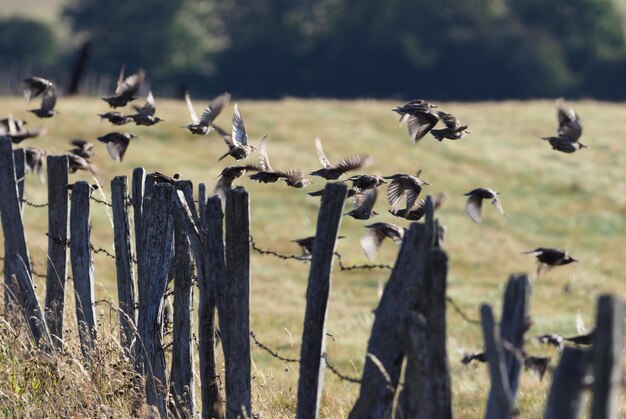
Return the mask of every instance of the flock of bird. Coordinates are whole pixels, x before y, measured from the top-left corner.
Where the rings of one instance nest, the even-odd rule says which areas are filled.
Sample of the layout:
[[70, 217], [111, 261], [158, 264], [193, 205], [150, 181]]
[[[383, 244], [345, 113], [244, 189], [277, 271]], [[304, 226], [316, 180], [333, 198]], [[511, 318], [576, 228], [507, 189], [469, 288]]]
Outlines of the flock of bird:
[[[361, 171], [373, 161], [368, 154], [354, 154], [333, 162], [327, 158], [319, 136], [314, 142], [321, 168], [307, 174], [301, 169], [274, 169], [270, 163], [268, 152], [268, 139], [266, 135], [255, 145], [250, 144], [241, 112], [237, 103], [234, 103], [231, 133], [214, 124], [216, 119], [231, 100], [230, 94], [224, 93], [211, 100], [199, 119], [189, 95], [186, 91], [185, 99], [192, 122], [182, 127], [197, 135], [206, 135], [214, 131], [221, 136], [228, 149], [218, 160], [222, 161], [229, 156], [238, 161], [246, 159], [256, 152], [259, 161], [233, 165], [223, 168], [213, 192], [223, 197], [236, 179], [248, 173], [251, 180], [266, 183], [284, 182], [290, 187], [303, 188], [312, 183], [308, 176], [322, 177], [327, 180], [337, 180], [351, 172]], [[385, 176], [358, 174], [347, 177], [343, 181], [352, 182], [348, 195], [353, 201], [353, 208], [345, 214], [359, 220], [367, 220], [378, 214], [374, 209], [379, 187], [387, 183], [387, 199], [391, 207], [389, 211], [393, 216], [412, 221], [420, 220], [424, 215], [425, 199], [419, 199], [422, 189], [431, 184], [421, 178], [421, 170], [414, 175], [402, 173]], [[469, 133], [468, 126], [452, 114], [441, 111], [434, 105], [422, 100], [414, 100], [392, 110], [400, 115], [400, 124], [407, 124], [410, 141], [415, 145], [429, 133], [437, 140], [459, 140]], [[579, 142], [582, 132], [582, 126], [577, 113], [560, 99], [556, 101], [558, 121], [557, 135], [542, 138], [558, 151], [572, 153], [586, 146]], [[41, 107], [30, 111], [40, 118], [49, 118], [59, 113], [54, 110], [57, 96], [54, 84], [40, 76], [24, 79], [24, 96], [29, 102], [41, 95]], [[153, 94], [149, 91], [144, 106], [134, 106], [135, 113], [125, 114], [116, 110], [97, 115], [116, 126], [122, 126], [133, 122], [137, 125], [152, 126], [164, 120], [156, 115], [156, 108]], [[386, 237], [401, 244], [405, 229], [392, 223], [377, 222], [366, 226], [366, 232], [360, 241], [366, 256], [373, 260]], [[113, 109], [126, 106], [135, 100], [146, 75], [142, 70], [125, 78], [122, 65], [114, 95], [102, 98]], [[94, 154], [94, 143], [79, 139], [69, 141], [73, 147], [67, 154], [70, 174], [82, 169], [97, 175], [96, 168], [90, 159]], [[489, 200], [503, 216], [504, 211], [497, 191], [482, 187], [467, 192], [466, 212], [472, 221], [480, 224], [483, 200]], [[44, 128], [29, 129], [26, 122], [10, 116], [0, 120], [0, 135], [10, 137], [14, 144], [45, 134]], [[526, 253], [535, 255], [538, 262], [537, 275], [554, 266], [565, 265], [576, 261], [565, 250], [540, 247]], [[131, 141], [136, 135], [129, 132], [113, 131], [97, 138], [106, 148], [111, 157], [118, 161], [122, 160]], [[43, 159], [47, 152], [34, 147], [25, 147], [27, 169], [41, 176]], [[313, 244], [313, 237], [293, 241], [302, 246], [303, 256], [310, 256]], [[433, 196], [435, 210], [445, 202], [446, 196], [441, 193]], [[312, 196], [321, 196], [322, 190], [308, 194]], [[435, 129], [441, 121], [444, 127]]]

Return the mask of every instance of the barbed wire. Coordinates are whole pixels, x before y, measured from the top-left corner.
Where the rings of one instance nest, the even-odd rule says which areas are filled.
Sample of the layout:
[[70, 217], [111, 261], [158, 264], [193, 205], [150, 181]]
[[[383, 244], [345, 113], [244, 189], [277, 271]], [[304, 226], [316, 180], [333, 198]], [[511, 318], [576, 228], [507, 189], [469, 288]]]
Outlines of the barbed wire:
[[106, 206], [112, 208], [113, 205], [110, 203], [104, 200], [101, 200], [92, 196], [90, 196], [90, 200], [91, 200], [95, 202]]
[[322, 358], [325, 360], [327, 368], [335, 375], [343, 381], [349, 382], [351, 383], [360, 384], [362, 381], [359, 379], [345, 375], [343, 374], [339, 371], [331, 364], [329, 360], [328, 355], [325, 351], [322, 355]]
[[470, 318], [465, 312], [450, 296], [446, 296], [446, 302], [448, 302], [452, 307], [462, 318], [465, 322], [476, 325], [480, 325], [481, 324], [480, 320]]
[[337, 258], [339, 266], [342, 271], [347, 271], [361, 269], [369, 270], [378, 269], [388, 269], [390, 270], [394, 268], [387, 264], [373, 264], [351, 265], [343, 265], [342, 255], [338, 252], [334, 253]]
[[108, 257], [112, 259], [116, 259], [116, 256], [111, 253], [107, 250], [101, 247], [95, 248], [95, 247], [91, 242], [89, 246], [92, 251], [97, 254], [104, 254]]
[[263, 255], [269, 255], [274, 256], [283, 260], [291, 260], [289, 259], [298, 260], [304, 262], [310, 261], [309, 257], [301, 255], [300, 256], [296, 255], [286, 255], [282, 254], [269, 250], [265, 250], [258, 247], [255, 242], [251, 234], [249, 237], [250, 245], [253, 251]]
[[29, 201], [23, 198], [19, 198], [21, 202], [25, 204], [30, 207], [37, 208], [43, 208], [48, 206], [48, 203], [36, 204]]
[[253, 331], [250, 331], [250, 335], [254, 342], [257, 346], [265, 351], [273, 357], [282, 361], [289, 363], [300, 363], [300, 359], [290, 358], [284, 357], [280, 355], [275, 351], [274, 351], [266, 345], [258, 341]]

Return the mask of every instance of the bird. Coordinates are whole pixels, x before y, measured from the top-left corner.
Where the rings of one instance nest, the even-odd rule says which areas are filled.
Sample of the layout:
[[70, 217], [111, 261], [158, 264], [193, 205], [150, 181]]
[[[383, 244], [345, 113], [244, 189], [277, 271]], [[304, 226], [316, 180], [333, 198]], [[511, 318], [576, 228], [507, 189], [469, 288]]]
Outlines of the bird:
[[397, 174], [389, 176], [384, 176], [383, 178], [391, 181], [388, 186], [387, 193], [388, 202], [389, 202], [393, 209], [398, 209], [403, 196], [406, 195], [406, 210], [410, 210], [419, 196], [423, 186], [430, 185], [430, 183], [419, 178], [421, 171], [420, 169], [415, 176], [406, 174]]
[[560, 249], [540, 247], [523, 253], [524, 254], [531, 254], [536, 256], [538, 263], [537, 272], [537, 276], [541, 275], [542, 271], [546, 271], [556, 266], [562, 266], [578, 261], [570, 256], [567, 251]]
[[101, 118], [107, 120], [115, 125], [121, 126], [134, 121], [133, 117], [129, 115], [125, 115], [120, 112], [107, 112], [103, 114], [98, 114]]
[[224, 106], [230, 101], [231, 97], [230, 93], [223, 93], [212, 100], [204, 111], [201, 118], [198, 118], [190, 98], [189, 92], [185, 91], [185, 98], [192, 121], [192, 123], [182, 127], [188, 129], [192, 134], [201, 135], [205, 135], [215, 129], [213, 122], [221, 112]]
[[43, 182], [42, 171], [43, 163], [44, 159], [47, 155], [46, 151], [42, 149], [33, 147], [24, 147], [25, 157], [25, 165], [26, 173], [35, 173]]
[[[398, 217], [413, 221], [417, 221], [421, 219], [425, 214], [425, 207], [426, 199], [422, 199], [415, 202], [412, 208], [408, 209], [393, 209], [389, 211], [392, 215]], [[444, 193], [437, 193], [433, 198], [434, 210], [438, 209], [446, 201], [447, 197]]]
[[440, 111], [438, 113], [440, 120], [444, 123], [446, 127], [442, 129], [432, 129], [430, 132], [432, 136], [440, 142], [444, 140], [444, 139], [457, 140], [461, 139], [464, 135], [470, 133], [467, 131], [468, 125], [466, 124], [462, 124], [457, 117], [451, 114]]
[[525, 368], [535, 374], [540, 381], [541, 381], [549, 365], [551, 359], [550, 357], [546, 357], [530, 356], [525, 354], [524, 359], [524, 364]]
[[25, 87], [23, 93], [27, 101], [29, 102], [53, 86], [52, 82], [46, 79], [39, 77], [35, 76], [21, 80], [25, 83]]
[[541, 139], [548, 141], [554, 150], [569, 153], [573, 153], [582, 148], [587, 148], [587, 146], [579, 142], [583, 130], [581, 121], [574, 109], [567, 107], [563, 98], [556, 99], [558, 125], [557, 130], [557, 136], [543, 137]]
[[[89, 187], [89, 197], [91, 197], [92, 196], [94, 192], [100, 189], [100, 186], [97, 184], [90, 184]], [[66, 185], [66, 189], [72, 192], [75, 185], [74, 183], [72, 184], [68, 184]]]
[[587, 148], [589, 147], [579, 142], [573, 142], [563, 137], [543, 137], [542, 140], [548, 141], [554, 150], [560, 151], [566, 153], [573, 153], [583, 148]]
[[534, 337], [531, 339], [535, 342], [548, 345], [553, 346], [560, 349], [564, 346], [565, 342], [574, 343], [572, 344], [585, 346], [593, 344], [596, 329], [593, 329], [589, 332], [585, 333], [574, 336], [569, 337], [565, 337], [558, 334], [552, 333]]
[[131, 139], [138, 137], [134, 134], [126, 132], [112, 132], [98, 138], [98, 141], [105, 143], [107, 150], [113, 159], [117, 161], [121, 161], [122, 160]]
[[219, 196], [224, 204], [226, 197], [226, 192], [232, 188], [232, 184], [234, 180], [240, 177], [249, 171], [256, 171], [261, 170], [259, 166], [255, 164], [250, 164], [248, 165], [240, 165], [230, 166], [223, 169], [219, 176], [219, 180], [218, 180], [214, 189], [213, 194]]
[[0, 120], [0, 136], [6, 136], [10, 138], [13, 144], [18, 144], [27, 139], [38, 137], [46, 133], [46, 129], [41, 127], [35, 128], [24, 128], [27, 122], [19, 119], [15, 119], [10, 115], [6, 118]]
[[466, 211], [470, 218], [476, 223], [480, 223], [481, 219], [481, 208], [483, 199], [491, 199], [493, 204], [502, 215], [504, 215], [504, 210], [498, 197], [499, 193], [491, 189], [485, 188], [477, 188], [465, 194], [464, 195], [469, 197], [466, 205]]
[[137, 99], [136, 95], [140, 88], [145, 78], [145, 72], [142, 68], [136, 73], [124, 79], [124, 74], [125, 66], [122, 65], [117, 83], [116, 89], [113, 96], [108, 97], [104, 97], [101, 99], [108, 103], [111, 108], [126, 106], [128, 102]]
[[149, 175], [154, 178], [157, 183], [165, 183], [170, 184], [176, 186], [177, 183], [180, 179], [180, 174], [176, 173], [172, 176], [169, 176], [157, 171], [154, 172]]
[[234, 105], [234, 113], [232, 119], [232, 135], [229, 135], [222, 130], [218, 131], [226, 143], [229, 149], [228, 152], [221, 156], [218, 160], [219, 162], [228, 156], [231, 156], [237, 160], [241, 160], [248, 157], [252, 152], [256, 150], [256, 147], [248, 144], [248, 138], [243, 120], [237, 102]]
[[352, 187], [356, 192], [363, 191], [370, 189], [376, 188], [383, 184], [387, 183], [383, 178], [377, 175], [356, 175], [347, 179], [346, 181], [352, 181]]
[[391, 223], [383, 222], [378, 222], [373, 224], [365, 226], [367, 230], [360, 240], [361, 247], [362, 247], [367, 258], [371, 260], [375, 258], [381, 245], [385, 238], [390, 237], [396, 244], [401, 245], [405, 231], [404, 228]]
[[28, 110], [40, 118], [49, 118], [59, 113], [54, 109], [57, 99], [56, 91], [54, 86], [49, 86], [43, 93], [40, 108]]
[[69, 142], [75, 147], [69, 150], [72, 154], [77, 155], [86, 159], [90, 158], [95, 154], [93, 150], [94, 144], [81, 139], [74, 139]]
[[[316, 191], [308, 193], [308, 195], [315, 197], [320, 197], [323, 195], [324, 189], [321, 189]], [[346, 199], [353, 197], [357, 192], [353, 189], [349, 189], [346, 196]]]
[[155, 106], [154, 97], [151, 90], [147, 97], [146, 102], [143, 107], [139, 107], [135, 106], [136, 114], [130, 116], [136, 125], [151, 126], [163, 121], [160, 117], [156, 117], [155, 114], [156, 110]]
[[262, 183], [274, 183], [281, 179], [285, 181], [287, 185], [296, 188], [303, 188], [312, 182], [305, 176], [303, 171], [294, 169], [284, 170], [274, 170], [270, 164], [267, 152], [267, 136], [264, 136], [261, 140], [258, 149], [259, 159], [258, 172], [250, 176], [250, 179], [258, 181]]
[[27, 125], [27, 121], [15, 118], [9, 113], [9, 116], [0, 120], [0, 135], [8, 135], [12, 132], [18, 132], [22, 130], [25, 125]]
[[309, 173], [310, 175], [323, 177], [324, 179], [331, 180], [339, 179], [339, 177], [347, 172], [363, 168], [371, 163], [371, 158], [365, 154], [359, 154], [351, 155], [341, 160], [331, 164], [325, 155], [320, 138], [316, 136], [315, 141], [315, 146], [320, 163], [322, 164], [323, 168]]
[[438, 123], [440, 116], [438, 112], [434, 110], [437, 107], [423, 100], [415, 100], [407, 103], [392, 110], [400, 115], [400, 124], [407, 122], [410, 139], [413, 144], [416, 144], [420, 140]]
[[97, 176], [97, 171], [94, 165], [87, 159], [78, 155], [74, 154], [68, 154], [64, 155], [68, 158], [68, 172], [71, 174], [75, 173], [80, 170], [83, 171], [89, 171], [92, 175]]
[[376, 188], [370, 188], [356, 193], [353, 198], [353, 209], [344, 215], [348, 215], [356, 219], [361, 220], [365, 220], [369, 219], [373, 215], [377, 215], [379, 214], [372, 209], [377, 198], [377, 193], [378, 193]]
[[[302, 259], [310, 259], [312, 255], [314, 242], [315, 240], [315, 236], [310, 236], [305, 238], [293, 240], [291, 242], [296, 243], [301, 247], [302, 253]], [[338, 236], [337, 239], [341, 239], [345, 238], [345, 236]]]

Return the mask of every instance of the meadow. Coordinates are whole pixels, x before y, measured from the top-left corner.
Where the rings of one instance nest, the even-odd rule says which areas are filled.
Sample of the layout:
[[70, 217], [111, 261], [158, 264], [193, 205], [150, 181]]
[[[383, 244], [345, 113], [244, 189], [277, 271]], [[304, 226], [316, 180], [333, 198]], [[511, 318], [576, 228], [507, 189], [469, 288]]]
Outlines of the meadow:
[[[469, 124], [471, 133], [461, 140], [438, 142], [428, 135], [416, 147], [409, 143], [406, 127], [398, 127], [397, 115], [390, 110], [401, 102], [364, 100], [352, 101], [285, 99], [278, 101], [243, 101], [239, 103], [251, 143], [268, 133], [268, 153], [274, 168], [301, 168], [309, 172], [320, 167], [312, 141], [319, 135], [331, 162], [354, 153], [370, 153], [374, 163], [363, 172], [385, 175], [423, 171], [421, 177], [431, 183], [421, 194], [446, 193], [447, 201], [435, 215], [447, 229], [445, 248], [449, 255], [448, 294], [471, 316], [477, 319], [480, 302], [493, 304], [498, 317], [504, 286], [510, 272], [528, 272], [534, 280], [531, 310], [533, 324], [527, 336], [554, 333], [577, 335], [576, 318], [578, 312], [588, 327], [594, 322], [596, 296], [609, 292], [626, 297], [626, 270], [622, 264], [626, 245], [626, 127], [623, 123], [623, 105], [590, 101], [570, 102], [582, 119], [584, 130], [581, 141], [590, 147], [570, 155], [556, 152], [539, 137], [556, 134], [556, 112], [553, 100], [525, 102], [437, 103], [440, 109], [452, 113]], [[95, 142], [95, 162], [106, 201], [110, 201], [110, 180], [116, 175], [130, 176], [135, 166], [192, 180], [195, 185], [203, 181], [211, 191], [221, 170], [234, 160], [216, 161], [227, 147], [215, 132], [204, 137], [194, 136], [179, 127], [191, 121], [183, 101], [162, 100], [156, 97], [157, 114], [166, 121], [152, 127], [113, 126], [95, 115], [107, 111], [107, 104], [96, 98], [60, 98], [57, 107], [59, 114], [50, 120], [38, 120], [25, 110], [34, 107], [19, 96], [0, 99], [0, 115], [28, 119], [30, 126], [46, 126], [47, 135], [21, 144], [43, 148], [54, 154], [65, 153], [73, 137]], [[300, 350], [308, 265], [298, 261], [278, 259], [253, 253], [251, 263], [252, 282], [251, 327], [258, 339], [286, 357], [298, 357]], [[341, 271], [335, 264], [327, 320], [328, 352], [334, 366], [346, 374], [359, 377], [381, 285], [390, 273], [386, 270]], [[324, 187], [325, 181], [318, 177], [306, 190], [296, 190], [282, 183], [261, 185], [243, 177], [234, 182], [249, 190], [252, 234], [258, 247], [286, 254], [300, 253], [293, 240], [314, 234], [319, 199], [306, 194]], [[485, 365], [463, 366], [458, 348], [468, 351], [482, 351], [482, 332], [448, 307], [448, 353], [451, 370], [455, 416], [470, 419], [482, 416], [490, 383]], [[284, 364], [253, 345], [253, 404], [262, 417], [292, 417], [295, 410], [298, 369], [296, 364]], [[341, 223], [337, 249], [347, 264], [368, 264], [358, 242], [366, 224], [383, 220], [407, 227], [409, 222], [390, 216], [383, 188], [375, 208], [380, 215], [367, 222], [345, 217]], [[357, 395], [358, 387], [326, 372], [321, 417], [345, 418]], [[29, 247], [36, 271], [45, 272], [47, 210], [25, 207], [24, 216]], [[551, 376], [540, 380], [524, 371], [518, 401], [522, 417], [541, 417]], [[506, 217], [502, 217], [491, 205], [484, 205], [482, 224], [474, 224], [465, 213], [463, 194], [479, 186], [499, 190]], [[579, 261], [536, 278], [535, 258], [521, 253], [538, 247], [566, 248]], [[101, 254], [95, 255], [96, 298], [116, 301], [114, 262]], [[112, 227], [106, 207], [94, 205], [91, 212], [93, 245], [113, 251]], [[136, 133], [121, 164], [112, 160], [97, 137], [116, 130]], [[30, 174], [26, 180], [25, 198], [34, 203], [46, 202], [46, 185]], [[387, 240], [374, 263], [393, 264], [398, 247]], [[528, 353], [552, 355], [552, 367], [558, 360], [557, 350], [527, 343]], [[229, 130], [232, 107], [228, 107], [215, 123]], [[78, 172], [69, 178], [94, 182], [90, 175]], [[193, 97], [198, 113], [208, 101]], [[44, 281], [37, 278], [38, 289], [43, 295]], [[7, 392], [9, 387], [0, 383], [0, 391]], [[68, 308], [66, 319], [75, 315]]]

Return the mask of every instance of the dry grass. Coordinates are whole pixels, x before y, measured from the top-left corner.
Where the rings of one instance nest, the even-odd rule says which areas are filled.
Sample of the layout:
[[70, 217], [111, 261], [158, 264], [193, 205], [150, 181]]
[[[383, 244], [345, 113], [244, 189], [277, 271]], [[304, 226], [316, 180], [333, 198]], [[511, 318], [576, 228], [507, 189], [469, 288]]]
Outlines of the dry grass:
[[[274, 167], [318, 168], [312, 139], [319, 134], [331, 161], [356, 152], [369, 152], [376, 160], [368, 171], [384, 174], [424, 170], [423, 177], [432, 183], [426, 193], [445, 192], [449, 200], [437, 215], [448, 230], [446, 249], [450, 255], [449, 294], [475, 318], [481, 301], [493, 303], [498, 314], [505, 281], [511, 272], [527, 271], [534, 276], [535, 261], [521, 252], [540, 246], [565, 247], [582, 262], [554, 270], [533, 283], [532, 317], [534, 322], [530, 334], [554, 333], [576, 334], [575, 317], [578, 311], [589, 325], [593, 322], [596, 297], [607, 291], [626, 296], [622, 258], [626, 239], [626, 177], [625, 128], [621, 123], [622, 105], [587, 101], [574, 103], [585, 124], [584, 142], [591, 147], [572, 155], [557, 154], [537, 137], [554, 133], [556, 120], [552, 101], [438, 104], [471, 124], [472, 134], [461, 141], [439, 143], [427, 137], [416, 147], [409, 145], [407, 133], [389, 110], [396, 103], [372, 101], [327, 101], [286, 99], [278, 102], [248, 101], [239, 104], [253, 144], [264, 134], [269, 134], [269, 153]], [[94, 159], [100, 170], [108, 201], [108, 182], [116, 175], [130, 175], [134, 167], [140, 166], [200, 182], [206, 182], [211, 189], [224, 164], [215, 162], [226, 146], [217, 136], [194, 137], [179, 127], [189, 120], [184, 102], [157, 99], [157, 113], [167, 121], [154, 127], [127, 127], [140, 136], [132, 141], [123, 163], [112, 162], [101, 143], [96, 145], [99, 155]], [[260, 340], [287, 357], [299, 356], [308, 265], [254, 254], [252, 258], [252, 328]], [[337, 339], [328, 341], [328, 351], [334, 364], [345, 373], [359, 377], [377, 302], [379, 282], [387, 279], [388, 271], [342, 271], [335, 267], [326, 328]], [[250, 194], [253, 236], [259, 247], [292, 254], [299, 251], [291, 240], [314, 234], [319, 201], [282, 184], [262, 185], [240, 179]], [[28, 143], [61, 153], [67, 148], [67, 139], [80, 137], [91, 140], [115, 129], [94, 115], [105, 110], [105, 103], [94, 99], [59, 99], [59, 116], [47, 121], [33, 121], [22, 98], [4, 98], [0, 104], [0, 116], [10, 113], [48, 127], [49, 136]], [[488, 387], [486, 368], [461, 366], [456, 344], [471, 352], [481, 348], [481, 329], [463, 322], [458, 313], [448, 311], [449, 350], [456, 417], [478, 417], [483, 413]], [[296, 404], [297, 365], [280, 363], [258, 348], [252, 347], [255, 407], [265, 417], [292, 417]], [[342, 382], [327, 371], [322, 408], [322, 417], [345, 417], [359, 391], [355, 385]], [[487, 205], [482, 225], [473, 224], [465, 214], [463, 193], [481, 185], [501, 191], [506, 218]], [[36, 270], [44, 271], [47, 223], [46, 210], [26, 208], [24, 216], [30, 250]], [[518, 400], [524, 417], [538, 417], [544, 406], [549, 379], [540, 382], [525, 372]], [[364, 223], [345, 217], [339, 233], [348, 237], [337, 244], [346, 263], [367, 263], [358, 244]], [[96, 255], [97, 298], [115, 299], [114, 263], [103, 255]], [[95, 205], [91, 214], [94, 246], [112, 250], [112, 230], [105, 208]], [[26, 197], [33, 202], [46, 202], [46, 188], [31, 177], [27, 178]], [[386, 242], [376, 263], [393, 263], [398, 247]], [[390, 216], [382, 196], [377, 205], [378, 221], [403, 222]], [[559, 357], [554, 350], [529, 346], [530, 351]], [[223, 126], [229, 125], [230, 110], [216, 122]], [[309, 191], [323, 187], [323, 180], [310, 185]], [[71, 178], [92, 180], [81, 173]], [[196, 99], [198, 111], [204, 103]]]

